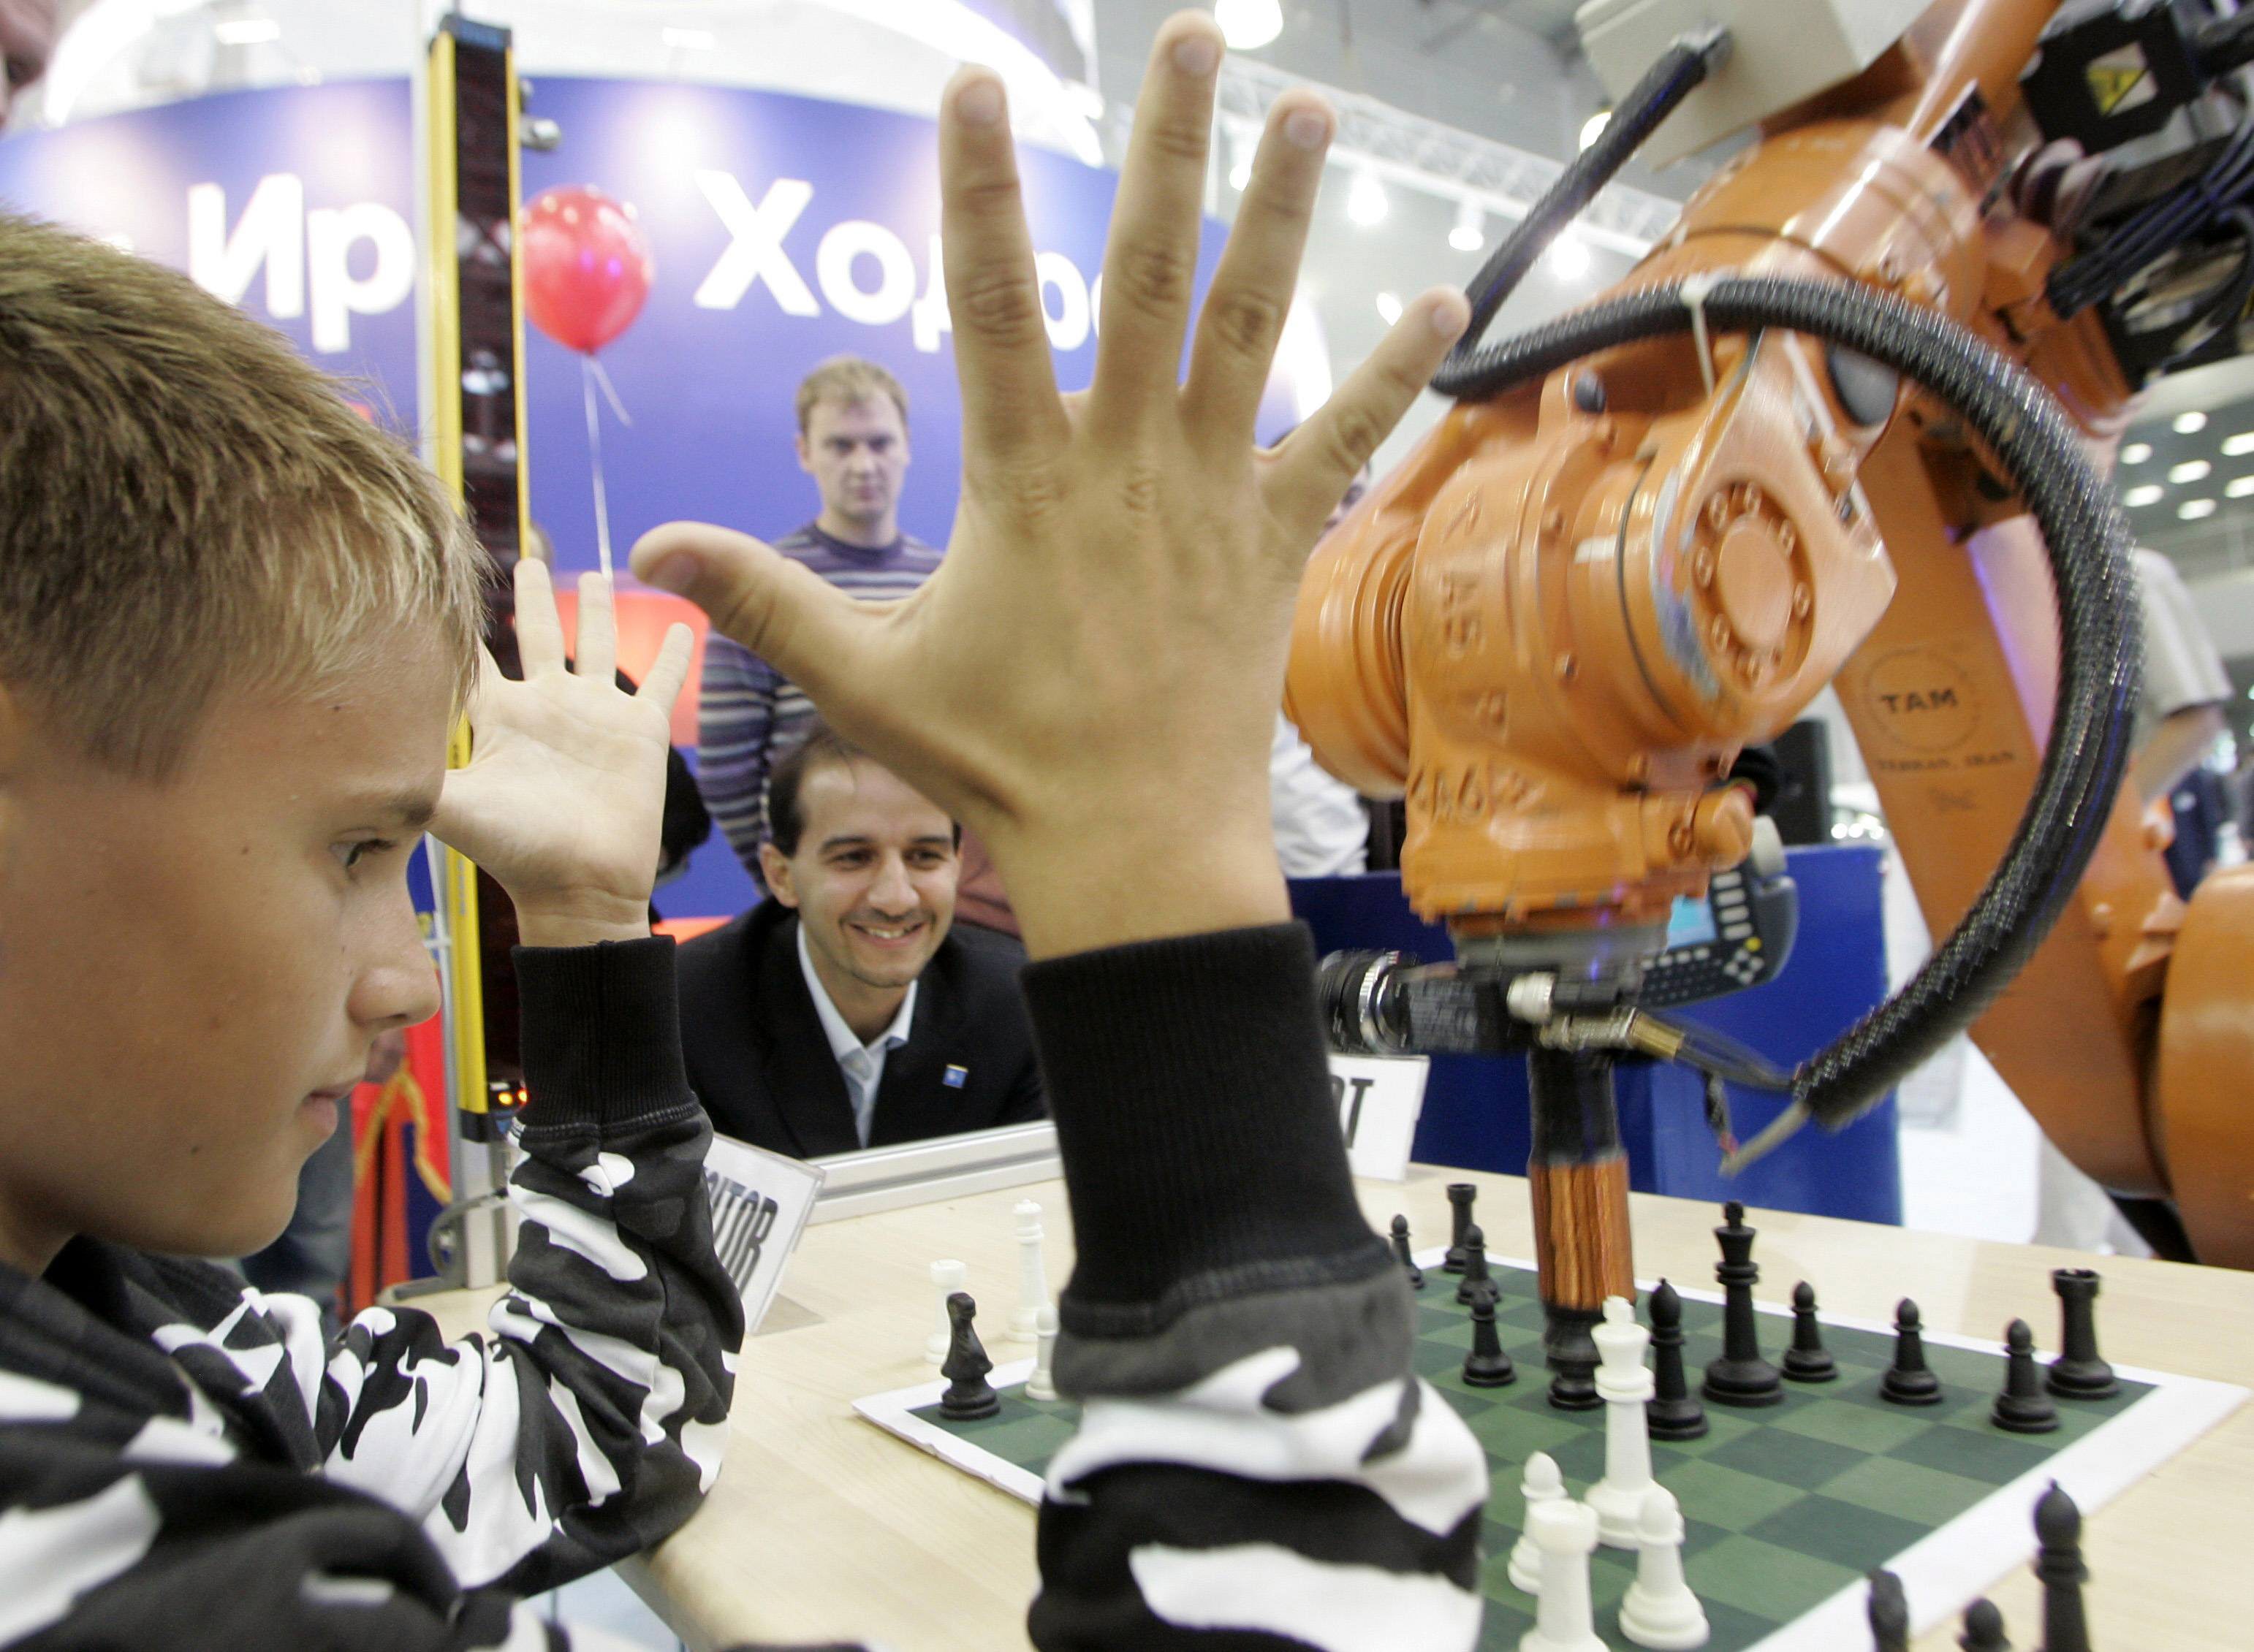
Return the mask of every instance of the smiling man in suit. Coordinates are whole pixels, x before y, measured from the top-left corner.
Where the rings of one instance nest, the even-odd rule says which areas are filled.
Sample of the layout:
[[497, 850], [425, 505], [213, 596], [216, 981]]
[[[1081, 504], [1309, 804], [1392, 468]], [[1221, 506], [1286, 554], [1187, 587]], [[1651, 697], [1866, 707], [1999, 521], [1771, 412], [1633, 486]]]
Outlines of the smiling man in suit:
[[679, 951], [680, 1014], [690, 1083], [721, 1133], [794, 1157], [810, 1158], [1040, 1119], [1044, 1098], [1017, 978], [1026, 955], [1014, 940], [987, 930], [952, 925], [961, 867], [957, 823], [896, 776], [816, 721], [807, 738], [774, 766], [767, 791], [772, 836], [760, 849], [770, 898], [724, 927], [690, 941]]

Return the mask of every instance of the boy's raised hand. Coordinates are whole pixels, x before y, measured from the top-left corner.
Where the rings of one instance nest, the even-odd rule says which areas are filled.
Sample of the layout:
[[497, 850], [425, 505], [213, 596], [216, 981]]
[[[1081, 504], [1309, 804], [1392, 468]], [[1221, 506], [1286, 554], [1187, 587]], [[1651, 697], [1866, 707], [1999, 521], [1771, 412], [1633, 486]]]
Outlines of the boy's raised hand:
[[1200, 207], [1222, 43], [1211, 16], [1180, 13], [1159, 30], [1142, 90], [1106, 253], [1096, 380], [1084, 396], [1057, 393], [1000, 80], [982, 68], [957, 73], [939, 118], [945, 269], [962, 393], [964, 473], [956, 522], [942, 566], [914, 597], [896, 604], [859, 604], [753, 540], [718, 527], [679, 523], [653, 531], [634, 549], [641, 577], [692, 597], [730, 634], [805, 688], [831, 722], [976, 829], [990, 845], [1035, 956], [1287, 917], [1270, 824], [1266, 766], [1297, 582], [1326, 514], [1428, 380], [1467, 317], [1461, 295], [1437, 289], [1414, 303], [1369, 360], [1278, 450], [1256, 451], [1253, 422], [1293, 289], [1334, 117], [1315, 96], [1288, 92], [1271, 108], [1248, 188], [1195, 332], [1186, 382], [1177, 382], [1199, 246]]
[[547, 567], [527, 557], [514, 568], [516, 630], [524, 680], [511, 682], [486, 656], [469, 713], [474, 743], [470, 764], [448, 773], [431, 832], [493, 875], [511, 896], [527, 945], [564, 946], [647, 937], [648, 903], [658, 864], [671, 708], [686, 679], [691, 648], [690, 628], [674, 624], [636, 694], [616, 687], [615, 624], [610, 583], [594, 573], [580, 580], [577, 659], [567, 666], [560, 623]]

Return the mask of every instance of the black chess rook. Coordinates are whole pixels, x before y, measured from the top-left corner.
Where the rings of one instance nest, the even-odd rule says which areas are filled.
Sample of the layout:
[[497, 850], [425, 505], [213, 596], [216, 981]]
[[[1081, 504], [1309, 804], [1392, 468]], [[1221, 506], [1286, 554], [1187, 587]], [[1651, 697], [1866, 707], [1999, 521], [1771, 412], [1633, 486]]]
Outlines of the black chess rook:
[[1701, 1392], [1707, 1402], [1734, 1407], [1755, 1408], [1781, 1404], [1783, 1395], [1781, 1373], [1760, 1354], [1753, 1291], [1760, 1272], [1750, 1258], [1757, 1231], [1744, 1224], [1744, 1205], [1733, 1201], [1724, 1205], [1725, 1224], [1713, 1230], [1723, 1254], [1715, 1275], [1725, 1289], [1724, 1353], [1706, 1366]]
[[2041, 1373], [2034, 1359], [2033, 1332], [2025, 1321], [2014, 1319], [2006, 1330], [2007, 1366], [2005, 1387], [1994, 1402], [1991, 1418], [1996, 1426], [2013, 1432], [2031, 1434], [2054, 1432], [2060, 1426], [2055, 1407], [2043, 1391]]
[[2062, 1304], [2061, 1352], [2048, 1369], [2047, 1385], [2053, 1394], [2070, 1399], [2108, 1398], [2119, 1391], [2113, 1369], [2099, 1355], [2095, 1321], [2095, 1302], [2100, 1288], [2100, 1276], [2094, 1269], [2062, 1268], [2053, 1271], [2053, 1286]]
[[2089, 1575], [2081, 1551], [2081, 1516], [2076, 1503], [2054, 1481], [2035, 1506], [2034, 1521], [2039, 1545], [2034, 1569], [2042, 1588], [2043, 1652], [2091, 1652], [2082, 1589]]
[[1468, 1183], [1456, 1183], [1447, 1185], [1446, 1194], [1452, 1207], [1452, 1232], [1451, 1242], [1442, 1263], [1443, 1271], [1452, 1273], [1462, 1273], [1466, 1265], [1465, 1237], [1473, 1223], [1473, 1208], [1477, 1194], [1476, 1185]]
[[1914, 1301], [1905, 1298], [1898, 1305], [1896, 1318], [1896, 1345], [1894, 1363], [1881, 1380], [1881, 1398], [1898, 1405], [1921, 1406], [1938, 1404], [1942, 1397], [1941, 1382], [1928, 1366], [1923, 1351], [1920, 1311]]
[[1470, 1307], [1474, 1335], [1473, 1345], [1462, 1366], [1462, 1380], [1469, 1386], [1483, 1388], [1502, 1387], [1516, 1380], [1515, 1364], [1502, 1347], [1496, 1321], [1500, 1288], [1491, 1279], [1482, 1279], [1474, 1293]]
[[976, 1301], [969, 1293], [956, 1292], [948, 1296], [947, 1305], [950, 1325], [950, 1343], [941, 1373], [949, 1382], [939, 1402], [942, 1416], [952, 1420], [971, 1420], [995, 1415], [999, 1410], [999, 1397], [985, 1378], [993, 1367], [975, 1329]]
[[1797, 1283], [1793, 1295], [1795, 1325], [1792, 1342], [1782, 1359], [1782, 1376], [1796, 1382], [1814, 1384], [1831, 1382], [1838, 1377], [1835, 1360], [1824, 1345], [1815, 1290], [1807, 1281]]
[[1421, 1270], [1415, 1262], [1410, 1244], [1410, 1225], [1405, 1216], [1397, 1214], [1392, 1218], [1390, 1231], [1392, 1249], [1396, 1258], [1406, 1275], [1413, 1290], [1421, 1291], [1424, 1288], [1424, 1279]]
[[1652, 1438], [1665, 1440], [1684, 1440], [1704, 1437], [1710, 1430], [1702, 1403], [1689, 1391], [1684, 1361], [1684, 1337], [1681, 1323], [1681, 1297], [1669, 1281], [1662, 1278], [1648, 1298], [1655, 1384], [1653, 1398], [1645, 1403], [1648, 1428]]

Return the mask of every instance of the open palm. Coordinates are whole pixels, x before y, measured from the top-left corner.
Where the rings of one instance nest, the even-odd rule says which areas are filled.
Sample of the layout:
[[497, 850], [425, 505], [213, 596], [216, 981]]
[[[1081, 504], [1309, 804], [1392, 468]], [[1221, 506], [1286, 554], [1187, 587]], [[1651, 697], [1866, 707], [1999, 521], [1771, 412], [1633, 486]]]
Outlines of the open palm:
[[516, 629], [524, 680], [511, 682], [487, 655], [469, 713], [474, 742], [470, 763], [448, 774], [432, 832], [497, 879], [525, 918], [542, 913], [639, 926], [644, 920], [658, 862], [671, 709], [686, 678], [692, 639], [686, 625], [673, 625], [638, 693], [624, 693], [615, 682], [615, 625], [609, 583], [592, 573], [581, 581], [577, 660], [568, 664], [552, 589], [546, 567], [527, 558], [515, 569]]

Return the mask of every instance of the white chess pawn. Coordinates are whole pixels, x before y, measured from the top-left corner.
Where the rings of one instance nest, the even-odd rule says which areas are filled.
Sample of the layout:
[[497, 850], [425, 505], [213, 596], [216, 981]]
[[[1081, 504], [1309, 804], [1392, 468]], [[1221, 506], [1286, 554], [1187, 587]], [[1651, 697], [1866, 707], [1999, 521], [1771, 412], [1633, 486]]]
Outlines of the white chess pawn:
[[1037, 1338], [1040, 1310], [1049, 1300], [1043, 1251], [1044, 1229], [1041, 1220], [1042, 1208], [1037, 1202], [1024, 1199], [1014, 1206], [1020, 1269], [1020, 1301], [1010, 1318], [1009, 1335], [1015, 1340], [1032, 1341]]
[[1568, 1498], [1530, 1506], [1528, 1530], [1543, 1554], [1536, 1627], [1521, 1638], [1519, 1652], [1609, 1652], [1594, 1630], [1589, 1558], [1598, 1544], [1598, 1517], [1590, 1506]]
[[1536, 1452], [1529, 1456], [1522, 1473], [1522, 1493], [1529, 1516], [1508, 1560], [1508, 1575], [1512, 1585], [1530, 1594], [1539, 1593], [1541, 1570], [1541, 1551], [1532, 1535], [1531, 1512], [1537, 1504], [1559, 1501], [1567, 1496], [1556, 1460], [1545, 1453]]
[[1636, 1321], [1632, 1305], [1616, 1295], [1605, 1300], [1603, 1321], [1591, 1331], [1601, 1358], [1594, 1385], [1606, 1406], [1606, 1467], [1603, 1479], [1590, 1490], [1587, 1502], [1597, 1511], [1600, 1540], [1607, 1545], [1628, 1549], [1639, 1547], [1638, 1530], [1646, 1496], [1653, 1483], [1646, 1403], [1654, 1393], [1656, 1381], [1643, 1363], [1651, 1340], [1648, 1329]]
[[1043, 1402], [1053, 1402], [1059, 1397], [1053, 1380], [1054, 1353], [1058, 1333], [1057, 1310], [1054, 1305], [1044, 1303], [1038, 1311], [1037, 1351], [1035, 1366], [1026, 1383], [1024, 1392], [1028, 1399]]
[[1656, 1483], [1647, 1495], [1639, 1522], [1640, 1555], [1637, 1576], [1627, 1591], [1619, 1612], [1621, 1633], [1636, 1645], [1660, 1652], [1678, 1652], [1704, 1645], [1711, 1633], [1704, 1608], [1684, 1579], [1681, 1555], [1685, 1527], [1674, 1495]]
[[948, 1300], [951, 1294], [967, 1289], [968, 1277], [967, 1265], [958, 1260], [940, 1260], [930, 1264], [930, 1277], [936, 1300], [937, 1328], [928, 1336], [924, 1351], [927, 1361], [934, 1365], [944, 1364], [952, 1339], [952, 1327], [948, 1310]]

